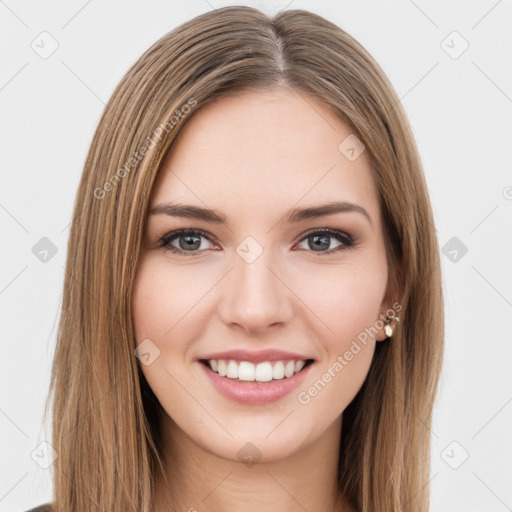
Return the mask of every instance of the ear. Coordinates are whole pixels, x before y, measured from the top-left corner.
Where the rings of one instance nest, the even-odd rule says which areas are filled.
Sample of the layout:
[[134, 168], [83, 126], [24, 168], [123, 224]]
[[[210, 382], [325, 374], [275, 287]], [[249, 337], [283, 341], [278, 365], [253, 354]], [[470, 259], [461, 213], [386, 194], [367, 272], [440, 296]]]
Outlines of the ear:
[[375, 338], [378, 341], [384, 341], [389, 339], [385, 329], [388, 324], [393, 331], [397, 328], [398, 320], [402, 306], [398, 301], [398, 288], [395, 274], [391, 273], [388, 279], [387, 289], [379, 309], [379, 315], [375, 323], [379, 330]]

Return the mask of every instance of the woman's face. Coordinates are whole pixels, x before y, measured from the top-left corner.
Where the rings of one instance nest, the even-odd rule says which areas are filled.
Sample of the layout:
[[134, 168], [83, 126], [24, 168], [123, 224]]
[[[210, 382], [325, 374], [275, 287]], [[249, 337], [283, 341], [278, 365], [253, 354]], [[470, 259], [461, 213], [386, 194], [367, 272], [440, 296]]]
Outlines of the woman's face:
[[[216, 101], [193, 114], [175, 141], [155, 183], [133, 298], [133, 314], [144, 375], [166, 413], [169, 431], [213, 454], [235, 461], [259, 457], [261, 462], [283, 458], [315, 443], [330, 432], [338, 436], [342, 412], [358, 392], [369, 370], [376, 341], [385, 339], [381, 318], [394, 304], [387, 290], [388, 278], [384, 238], [377, 193], [364, 148], [358, 145], [349, 128], [310, 95], [277, 88], [271, 92], [245, 92]], [[321, 214], [324, 206], [345, 202], [344, 207]], [[192, 231], [186, 234], [174, 233], [184, 228]]]

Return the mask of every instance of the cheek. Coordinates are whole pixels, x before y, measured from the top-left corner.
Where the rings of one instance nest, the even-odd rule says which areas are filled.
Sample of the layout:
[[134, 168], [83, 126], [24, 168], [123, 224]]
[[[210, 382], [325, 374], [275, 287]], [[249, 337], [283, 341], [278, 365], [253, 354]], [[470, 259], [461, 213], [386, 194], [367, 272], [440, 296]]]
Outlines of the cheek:
[[159, 337], [173, 326], [173, 318], [168, 314], [174, 310], [165, 306], [175, 293], [172, 287], [166, 286], [166, 282], [164, 278], [156, 272], [148, 265], [143, 263], [139, 266], [133, 294], [133, 316], [137, 340], [139, 343], [145, 338], [161, 338]]
[[335, 271], [318, 273], [297, 289], [299, 295], [313, 314], [311, 321], [317, 323], [316, 332], [321, 325], [322, 338], [321, 344], [332, 356], [346, 350], [354, 339], [374, 325], [379, 318], [379, 312], [386, 288], [387, 280], [387, 274], [381, 262], [365, 266], [348, 265], [341, 267]]
[[379, 311], [386, 287], [387, 277], [386, 269], [382, 262], [376, 262], [372, 265], [364, 266], [349, 265], [327, 275], [316, 275], [315, 287], [301, 290], [303, 297], [307, 297], [304, 301], [314, 314], [311, 318], [310, 329], [317, 334], [317, 344], [322, 356], [318, 370], [301, 389], [298, 399], [301, 404], [312, 404], [314, 410], [329, 410], [333, 418], [345, 409], [358, 392], [366, 377], [372, 361], [375, 347], [375, 337], [379, 329]]
[[164, 408], [172, 415], [181, 409], [186, 410], [190, 406], [188, 395], [178, 383], [190, 380], [189, 370], [183, 362], [190, 339], [194, 338], [197, 324], [194, 320], [194, 305], [198, 300], [198, 291], [192, 289], [186, 272], [172, 272], [159, 262], [152, 259], [151, 255], [143, 258], [139, 265], [133, 292], [132, 305], [134, 327], [137, 345], [150, 339], [151, 354], [158, 354], [147, 364], [141, 364], [141, 369], [149, 385]]
[[187, 272], [171, 272], [161, 263], [148, 257], [141, 262], [138, 270], [133, 295], [133, 317], [137, 340], [139, 342], [146, 338], [154, 339], [157, 344], [163, 346], [170, 344], [170, 340], [181, 339], [175, 335], [187, 325], [189, 326], [194, 317], [194, 305], [198, 302], [198, 298], [207, 290], [207, 283], [205, 283], [205, 290], [201, 291], [196, 283], [201, 280], [191, 281]]
[[188, 305], [186, 283], [179, 282], [184, 278], [177, 273], [165, 272], [161, 265], [146, 257], [139, 266], [134, 287], [132, 305], [134, 327], [137, 345], [141, 344], [139, 350], [149, 351], [152, 356], [150, 361], [146, 362], [141, 359], [141, 369], [152, 390], [162, 404], [162, 398], [168, 395], [179, 401], [179, 390], [171, 374], [181, 381], [185, 378], [183, 369], [176, 365], [176, 361], [181, 360], [186, 349], [187, 337], [185, 333], [189, 319], [186, 312], [192, 307]]
[[137, 271], [132, 300], [133, 321], [137, 345], [145, 342], [157, 356], [149, 365], [141, 364], [141, 369], [156, 395], [160, 399], [167, 400], [170, 392], [173, 397], [173, 404], [185, 403], [187, 396], [183, 394], [178, 382], [185, 382], [194, 378], [194, 367], [189, 364], [193, 358], [194, 341], [200, 338], [204, 330], [204, 325], [208, 318], [205, 314], [201, 300], [215, 284], [215, 278], [207, 268], [202, 276], [198, 276], [196, 271], [189, 271], [185, 268], [179, 270], [170, 268], [158, 255], [148, 254], [142, 258]]

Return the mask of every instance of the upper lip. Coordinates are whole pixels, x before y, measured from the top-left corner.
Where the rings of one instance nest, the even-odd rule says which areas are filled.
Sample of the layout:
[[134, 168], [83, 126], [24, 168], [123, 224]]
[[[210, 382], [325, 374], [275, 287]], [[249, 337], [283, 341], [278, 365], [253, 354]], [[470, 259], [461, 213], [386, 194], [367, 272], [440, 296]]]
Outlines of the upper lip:
[[245, 361], [254, 363], [258, 363], [268, 361], [304, 360], [313, 359], [296, 353], [274, 349], [270, 349], [259, 351], [250, 351], [239, 349], [238, 350], [234, 350], [212, 353], [200, 358], [200, 360], [218, 360], [222, 359], [226, 360]]

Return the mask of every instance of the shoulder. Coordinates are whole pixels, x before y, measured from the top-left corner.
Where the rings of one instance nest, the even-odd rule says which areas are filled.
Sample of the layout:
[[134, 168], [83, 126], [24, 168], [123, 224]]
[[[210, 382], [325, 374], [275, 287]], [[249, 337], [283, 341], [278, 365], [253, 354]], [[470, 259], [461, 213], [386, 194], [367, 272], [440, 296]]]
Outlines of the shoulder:
[[52, 512], [52, 507], [50, 503], [47, 503], [31, 509], [25, 512]]

